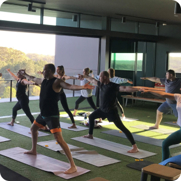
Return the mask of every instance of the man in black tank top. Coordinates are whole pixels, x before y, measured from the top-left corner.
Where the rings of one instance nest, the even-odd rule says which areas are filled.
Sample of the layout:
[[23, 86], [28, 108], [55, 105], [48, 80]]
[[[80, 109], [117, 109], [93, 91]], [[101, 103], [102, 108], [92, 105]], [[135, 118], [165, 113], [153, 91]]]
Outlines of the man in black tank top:
[[134, 153], [138, 152], [138, 148], [132, 135], [130, 132], [123, 124], [118, 113], [117, 106], [117, 93], [120, 92], [134, 92], [139, 90], [139, 88], [135, 88], [130, 86], [121, 86], [112, 82], [110, 82], [109, 77], [109, 73], [106, 71], [102, 71], [104, 72], [101, 72], [99, 77], [99, 81], [89, 76], [82, 75], [79, 77], [80, 79], [85, 78], [94, 85], [98, 86], [99, 90], [99, 101], [100, 105], [99, 109], [95, 110], [89, 117], [89, 134], [84, 136], [84, 138], [94, 139], [93, 138], [94, 119], [102, 117], [100, 118], [104, 119], [107, 118], [110, 122], [114, 122], [114, 123], [126, 136], [131, 143], [132, 145], [132, 149], [127, 152], [130, 153]]
[[84, 86], [71, 85], [65, 82], [61, 79], [58, 79], [54, 77], [55, 70], [55, 66], [52, 64], [46, 64], [43, 70], [44, 79], [37, 78], [26, 74], [25, 70], [21, 70], [21, 74], [25, 76], [27, 78], [33, 81], [37, 84], [41, 84], [40, 101], [40, 105], [39, 103], [41, 113], [36, 119], [32, 125], [31, 129], [32, 135], [32, 139], [33, 145], [31, 150], [27, 152], [24, 153], [29, 154], [37, 155], [36, 148], [38, 135], [37, 134], [38, 129], [43, 127], [47, 124], [50, 130], [52, 134], [53, 133], [56, 140], [63, 149], [70, 163], [70, 168], [63, 173], [67, 174], [72, 173], [77, 171], [76, 167], [69, 148], [67, 144], [64, 140], [63, 138], [59, 120], [59, 108], [58, 110], [59, 93], [62, 88], [72, 90], [93, 89], [94, 87], [90, 85], [87, 84]]

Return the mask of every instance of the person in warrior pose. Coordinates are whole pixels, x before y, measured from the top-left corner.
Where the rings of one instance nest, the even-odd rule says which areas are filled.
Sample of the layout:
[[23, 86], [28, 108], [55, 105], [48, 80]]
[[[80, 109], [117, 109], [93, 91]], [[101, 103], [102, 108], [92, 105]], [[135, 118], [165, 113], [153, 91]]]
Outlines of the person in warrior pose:
[[[92, 90], [81, 90], [81, 96], [77, 99], [75, 103], [75, 107], [73, 115], [75, 116], [80, 103], [83, 102], [86, 98], [88, 102], [91, 107], [95, 110], [97, 109], [97, 108], [94, 103], [92, 97]], [[89, 76], [90, 72], [91, 74], [92, 72], [93, 71], [88, 68], [84, 68], [83, 71], [83, 75]], [[80, 85], [82, 86], [86, 84], [87, 83], [88, 83], [87, 79], [86, 78], [82, 78], [84, 79], [80, 80]]]
[[[63, 108], [65, 111], [69, 116], [72, 122], [72, 126], [68, 127], [70, 129], [77, 128], [75, 122], [73, 115], [70, 110], [67, 103], [67, 99], [63, 89], [62, 88], [59, 94], [59, 99], [61, 103]], [[64, 81], [70, 79], [77, 79], [76, 77], [70, 76], [65, 75], [65, 73], [64, 66], [63, 65], [59, 66], [58, 66], [56, 70], [57, 74], [53, 76], [63, 80]], [[40, 71], [37, 73], [42, 74], [42, 72]]]
[[99, 97], [100, 101], [100, 105], [99, 109], [95, 110], [89, 117], [89, 134], [84, 136], [84, 138], [94, 139], [93, 138], [94, 119], [102, 117], [103, 119], [107, 118], [110, 122], [114, 122], [114, 123], [126, 136], [131, 143], [132, 145], [132, 149], [127, 152], [131, 153], [135, 153], [139, 151], [134, 139], [131, 133], [130, 132], [123, 124], [118, 113], [116, 102], [117, 93], [120, 92], [134, 92], [139, 90], [139, 89], [129, 86], [121, 86], [117, 84], [110, 82], [109, 73], [106, 71], [102, 71], [99, 76], [99, 81], [92, 77], [91, 77], [84, 75], [80, 75], [79, 77], [80, 79], [85, 78], [91, 83], [94, 85], [98, 86], [99, 90], [100, 88], [100, 93]]
[[70, 163], [70, 168], [63, 173], [68, 174], [78, 171], [76, 167], [69, 148], [66, 142], [65, 142], [63, 138], [59, 120], [59, 107], [58, 109], [59, 93], [62, 88], [72, 90], [91, 89], [95, 88], [92, 86], [87, 84], [83, 86], [71, 85], [67, 83], [66, 83], [61, 79], [54, 77], [55, 70], [55, 66], [52, 64], [46, 64], [43, 70], [43, 74], [44, 78], [43, 79], [34, 77], [29, 75], [24, 71], [26, 70], [20, 70], [21, 74], [30, 80], [34, 81], [35, 83], [39, 85], [41, 84], [40, 99], [40, 114], [36, 119], [32, 125], [31, 129], [32, 135], [32, 149], [24, 154], [31, 154], [35, 155], [37, 154], [36, 150], [37, 142], [37, 133], [38, 129], [47, 125], [57, 141], [64, 151]]
[[[115, 75], [115, 69], [111, 68], [110, 69], [109, 67], [108, 72], [110, 76], [110, 82], [116, 83], [117, 84], [121, 84], [126, 83], [133, 84], [133, 82], [128, 80], [129, 79], [117, 77]], [[125, 115], [124, 110], [120, 103], [119, 104], [118, 98], [116, 102], [118, 110], [120, 111], [122, 115], [122, 119], [124, 120], [125, 119]], [[95, 79], [98, 80], [99, 80], [99, 75], [95, 76]]]
[[[181, 78], [176, 78], [176, 74], [175, 74], [174, 70], [168, 70], [166, 73], [166, 78], [148, 77], [141, 77], [142, 80], [147, 80], [158, 83], [161, 83], [165, 85], [165, 91], [164, 89], [162, 90], [168, 93], [180, 93], [181, 82]], [[150, 129], [158, 129], [163, 117], [163, 113], [167, 113], [170, 109], [170, 108], [172, 109], [175, 116], [176, 117], [178, 117], [178, 114], [176, 108], [176, 101], [172, 99], [166, 98], [166, 101], [159, 106], [157, 110], [156, 117], [156, 121], [155, 125], [150, 127]]]
[[35, 83], [33, 82], [28, 81], [24, 76], [20, 74], [20, 72], [17, 73], [17, 76], [10, 71], [10, 69], [7, 69], [7, 70], [12, 77], [17, 81], [16, 86], [16, 97], [18, 101], [14, 107], [13, 106], [12, 115], [12, 120], [8, 125], [14, 126], [14, 123], [17, 115], [17, 111], [21, 109], [25, 112], [26, 116], [28, 117], [32, 124], [34, 120], [34, 118], [30, 112], [29, 103], [29, 99], [27, 95], [26, 94], [27, 85], [35, 85]]
[[[67, 103], [67, 99], [63, 89], [61, 89], [59, 96], [60, 101], [64, 110], [66, 111], [69, 116], [72, 122], [72, 126], [68, 127], [69, 128], [77, 128], [75, 122], [73, 115], [70, 110]], [[56, 70], [57, 74], [57, 76], [56, 77], [61, 79], [65, 81], [65, 80], [72, 79], [76, 79], [75, 77], [71, 76], [69, 76], [65, 75], [65, 73], [64, 66], [60, 65], [62, 66], [58, 66]]]
[[170, 100], [175, 100], [177, 103], [176, 108], [178, 112], [178, 116], [177, 123], [180, 127], [180, 129], [177, 131], [168, 136], [162, 143], [162, 161], [163, 161], [168, 158], [170, 157], [170, 155], [169, 146], [177, 144], [179, 144], [181, 141], [181, 94], [176, 94], [168, 93], [160, 91], [155, 91], [153, 88], [152, 90], [146, 89], [143, 87], [142, 90], [144, 92], [149, 92], [153, 94], [154, 95], [169, 99]]

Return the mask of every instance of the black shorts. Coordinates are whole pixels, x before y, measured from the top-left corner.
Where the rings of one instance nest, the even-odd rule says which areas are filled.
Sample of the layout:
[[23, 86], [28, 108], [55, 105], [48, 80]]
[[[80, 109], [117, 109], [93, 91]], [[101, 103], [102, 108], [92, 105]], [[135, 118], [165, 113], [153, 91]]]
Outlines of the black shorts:
[[52, 133], [61, 132], [60, 122], [59, 121], [59, 117], [48, 117], [44, 118], [40, 115], [39, 115], [34, 122], [34, 124], [38, 126], [39, 128], [43, 128], [46, 124], [48, 126], [51, 132]]

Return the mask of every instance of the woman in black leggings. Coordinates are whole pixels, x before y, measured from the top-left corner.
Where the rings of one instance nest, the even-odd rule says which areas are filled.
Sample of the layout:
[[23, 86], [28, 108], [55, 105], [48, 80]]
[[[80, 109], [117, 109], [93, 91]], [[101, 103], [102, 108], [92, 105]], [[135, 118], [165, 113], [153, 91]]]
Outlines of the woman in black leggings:
[[[91, 107], [95, 110], [97, 109], [97, 108], [94, 103], [92, 97], [92, 90], [81, 90], [81, 95], [77, 100], [75, 103], [75, 107], [73, 115], [75, 116], [80, 103], [83, 102], [86, 98], [88, 102]], [[83, 75], [85, 75], [89, 76], [90, 72], [91, 74], [92, 72], [93, 71], [88, 68], [84, 68], [86, 69], [83, 69]], [[81, 87], [82, 86], [84, 85], [89, 82], [85, 79], [82, 80], [80, 80]]]
[[[75, 121], [73, 115], [70, 110], [68, 106], [66, 96], [62, 88], [59, 95], [59, 97], [60, 101], [64, 110], [66, 111], [69, 116], [72, 122], [72, 126], [70, 127], [67, 128], [77, 128], [75, 124]], [[57, 75], [55, 77], [59, 78], [65, 80], [63, 81], [70, 79], [77, 79], [76, 77], [70, 76], [66, 76], [65, 73], [64, 66], [60, 65], [62, 66], [58, 66], [56, 72], [57, 70]]]
[[7, 69], [7, 70], [12, 77], [17, 81], [16, 88], [16, 97], [18, 100], [18, 101], [14, 107], [13, 106], [12, 116], [12, 120], [8, 125], [14, 126], [14, 123], [17, 115], [17, 111], [21, 109], [23, 109], [24, 112], [31, 122], [32, 123], [34, 122], [34, 118], [31, 113], [30, 110], [28, 103], [29, 105], [29, 99], [27, 95], [26, 96], [26, 91], [27, 85], [35, 85], [35, 83], [31, 82], [26, 80], [24, 76], [20, 75], [19, 71], [17, 74], [17, 76], [13, 74], [10, 70], [11, 69]]

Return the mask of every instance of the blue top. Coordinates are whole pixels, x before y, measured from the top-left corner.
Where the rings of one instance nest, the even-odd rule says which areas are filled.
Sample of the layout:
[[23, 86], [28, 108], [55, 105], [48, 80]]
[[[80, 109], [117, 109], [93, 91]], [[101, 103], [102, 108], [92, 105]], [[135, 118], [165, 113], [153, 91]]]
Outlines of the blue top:
[[[175, 80], [173, 81], [171, 81], [165, 78], [160, 78], [161, 83], [165, 85], [165, 92], [170, 93], [178, 93], [180, 94], [181, 83], [181, 79], [179, 78], [175, 78]], [[176, 104], [176, 101], [175, 100], [171, 100], [167, 98], [166, 97], [166, 101], [171, 104]]]

